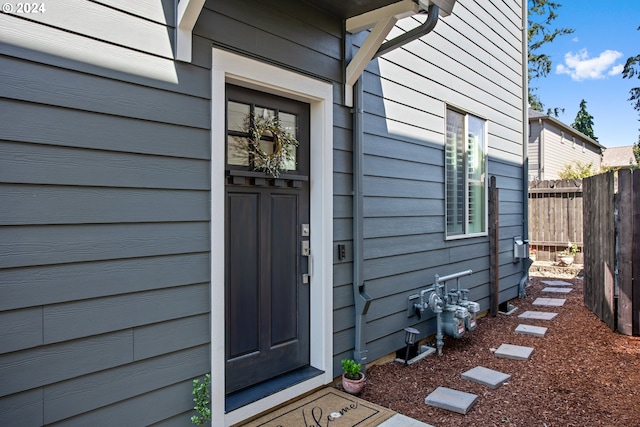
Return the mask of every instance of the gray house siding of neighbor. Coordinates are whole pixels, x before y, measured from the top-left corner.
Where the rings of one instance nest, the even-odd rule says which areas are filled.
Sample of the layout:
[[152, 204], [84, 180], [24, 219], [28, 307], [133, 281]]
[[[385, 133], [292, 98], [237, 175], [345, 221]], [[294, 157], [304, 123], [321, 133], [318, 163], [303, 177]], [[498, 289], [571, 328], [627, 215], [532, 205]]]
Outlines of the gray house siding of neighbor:
[[579, 162], [583, 165], [591, 164], [593, 171], [597, 173], [601, 168], [605, 148], [596, 141], [553, 117], [530, 109], [528, 119], [530, 127], [528, 148], [529, 160], [529, 180], [552, 180], [559, 179], [559, 174], [569, 165]]
[[[341, 373], [340, 360], [349, 356], [368, 364], [405, 346], [403, 327], [416, 326], [422, 339], [435, 333], [434, 315], [406, 317], [408, 297], [431, 285], [435, 277], [473, 269], [461, 282], [483, 311], [489, 309], [489, 250], [487, 181], [495, 175], [500, 193], [499, 302], [516, 298], [525, 263], [514, 260], [513, 238], [526, 235], [526, 39], [526, 4], [520, 0], [365, 1], [199, 0], [96, 1], [58, 0], [30, 13], [4, 10], [0, 18], [0, 201], [0, 425], [187, 426], [193, 413], [192, 380], [211, 372], [213, 425], [231, 425], [330, 382]], [[247, 133], [240, 123], [249, 113], [277, 115], [299, 138], [296, 162], [277, 179], [253, 170], [254, 160], [237, 148]], [[440, 10], [437, 26], [414, 40], [371, 59], [378, 46], [421, 25], [436, 5]], [[281, 372], [269, 372], [272, 359], [282, 363]], [[285, 343], [295, 345], [289, 352], [277, 353]], [[292, 288], [268, 287], [275, 283], [291, 283]], [[265, 339], [276, 343], [263, 352]]]

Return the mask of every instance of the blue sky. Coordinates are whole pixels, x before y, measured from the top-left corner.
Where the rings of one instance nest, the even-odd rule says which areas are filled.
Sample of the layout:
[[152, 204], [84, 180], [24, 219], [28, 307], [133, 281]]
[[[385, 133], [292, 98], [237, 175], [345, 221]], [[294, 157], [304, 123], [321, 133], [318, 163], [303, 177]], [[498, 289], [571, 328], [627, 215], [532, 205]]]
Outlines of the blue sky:
[[587, 110], [594, 118], [594, 133], [600, 143], [606, 147], [633, 145], [638, 139], [640, 124], [640, 116], [628, 100], [630, 88], [640, 86], [640, 79], [622, 79], [621, 72], [627, 58], [640, 53], [640, 0], [555, 0], [563, 5], [556, 10], [559, 16], [552, 23], [555, 28], [574, 28], [575, 33], [557, 37], [553, 43], [543, 46], [542, 51], [550, 56], [552, 61], [552, 71], [547, 77], [536, 79], [531, 82], [546, 109], [557, 107], [566, 109], [557, 119], [569, 125], [574, 121], [582, 98], [587, 101]]

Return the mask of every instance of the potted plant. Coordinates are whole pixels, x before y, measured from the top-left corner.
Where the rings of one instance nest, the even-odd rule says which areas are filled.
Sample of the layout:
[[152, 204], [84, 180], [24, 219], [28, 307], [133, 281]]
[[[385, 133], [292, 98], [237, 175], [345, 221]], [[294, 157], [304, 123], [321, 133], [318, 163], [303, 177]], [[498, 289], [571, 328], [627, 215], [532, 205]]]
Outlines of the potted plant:
[[357, 363], [351, 359], [343, 359], [341, 362], [343, 370], [342, 381], [343, 390], [351, 394], [356, 394], [360, 393], [364, 386], [365, 376], [361, 371], [361, 364]]
[[561, 266], [570, 266], [574, 261], [576, 253], [580, 251], [578, 247], [575, 243], [568, 242], [567, 248], [561, 251], [558, 256], [558, 261]]

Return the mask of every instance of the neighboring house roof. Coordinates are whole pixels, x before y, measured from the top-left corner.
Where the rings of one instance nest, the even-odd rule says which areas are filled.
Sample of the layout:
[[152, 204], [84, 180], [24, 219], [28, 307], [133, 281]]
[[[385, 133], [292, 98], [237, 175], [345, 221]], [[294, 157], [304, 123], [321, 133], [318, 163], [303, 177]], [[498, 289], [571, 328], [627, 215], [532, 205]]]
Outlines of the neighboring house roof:
[[633, 150], [633, 146], [624, 146], [620, 147], [611, 147], [606, 149], [604, 153], [602, 162], [602, 166], [613, 167], [628, 167], [631, 165], [637, 166], [637, 162], [634, 155]]
[[566, 124], [562, 122], [554, 117], [545, 114], [535, 110], [529, 109], [528, 114], [529, 122], [540, 119], [551, 122], [552, 123], [566, 133], [570, 134], [577, 137], [602, 150], [605, 150], [606, 148], [598, 142], [588, 136]]

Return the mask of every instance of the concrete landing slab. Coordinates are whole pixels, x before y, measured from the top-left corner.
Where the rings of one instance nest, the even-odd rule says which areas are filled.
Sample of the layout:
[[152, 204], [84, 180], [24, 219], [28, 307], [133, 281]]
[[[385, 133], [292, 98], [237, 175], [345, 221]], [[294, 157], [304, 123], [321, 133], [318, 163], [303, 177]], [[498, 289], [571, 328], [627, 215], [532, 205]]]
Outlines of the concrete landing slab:
[[567, 294], [571, 292], [573, 288], [569, 288], [563, 287], [565, 288], [559, 287], [546, 287], [542, 289], [542, 292], [552, 293], [561, 294]]
[[555, 287], [562, 286], [568, 286], [572, 287], [573, 285], [572, 283], [563, 281], [555, 280], [543, 280], [542, 283], [546, 285]]
[[467, 371], [461, 374], [462, 379], [468, 380], [474, 382], [487, 386], [493, 389], [497, 389], [510, 379], [511, 375], [507, 374], [480, 366], [478, 366]]
[[516, 327], [515, 332], [517, 333], [536, 336], [537, 337], [544, 337], [548, 329], [549, 328], [530, 325], [520, 324]]
[[566, 301], [566, 299], [558, 298], [543, 298], [541, 297], [536, 299], [533, 303], [533, 305], [544, 306], [555, 306], [555, 307], [564, 305]]
[[425, 404], [433, 406], [462, 414], [466, 414], [479, 397], [476, 395], [444, 387], [439, 387], [425, 398]]
[[395, 414], [390, 418], [382, 423], [377, 427], [433, 427], [432, 425], [428, 424], [422, 422], [408, 417], [401, 414]]
[[503, 344], [495, 351], [494, 355], [499, 358], [505, 358], [515, 360], [529, 360], [534, 352], [534, 348], [530, 347], [520, 346], [508, 344]]
[[555, 318], [558, 314], [558, 313], [547, 312], [531, 311], [526, 311], [517, 317], [525, 319], [544, 320], [551, 320]]

